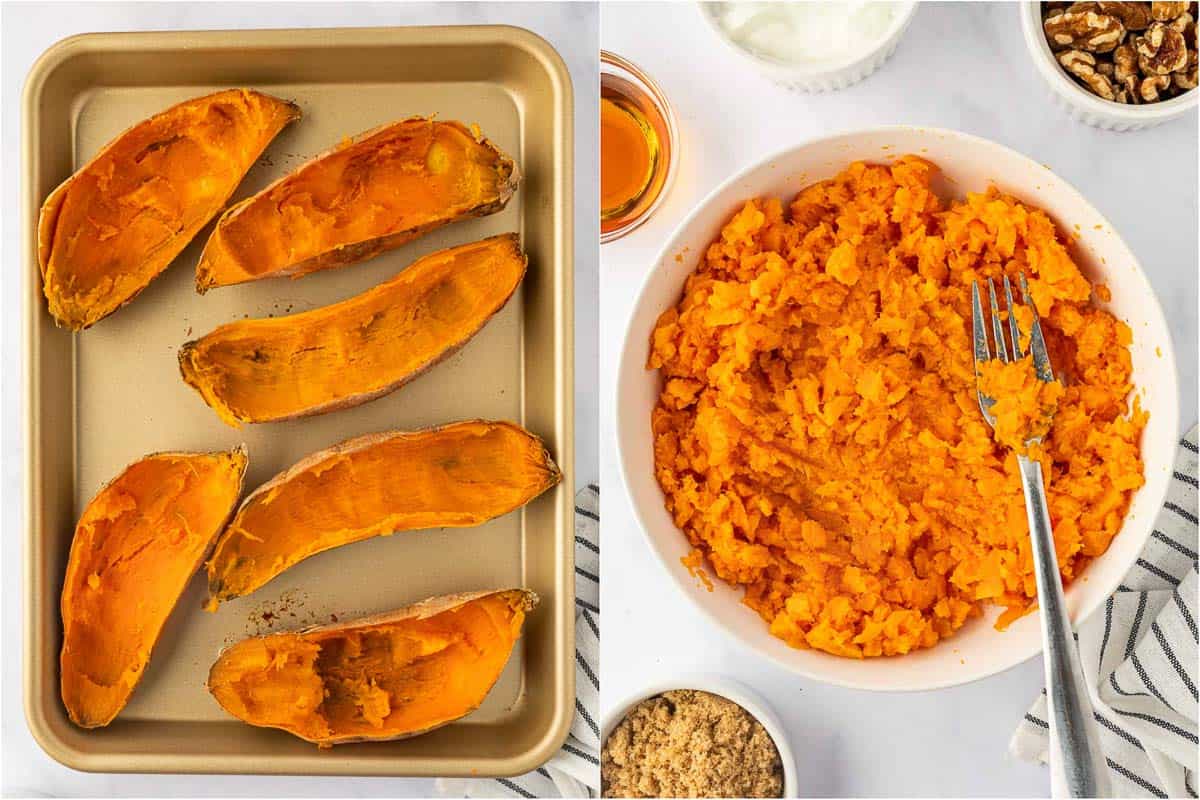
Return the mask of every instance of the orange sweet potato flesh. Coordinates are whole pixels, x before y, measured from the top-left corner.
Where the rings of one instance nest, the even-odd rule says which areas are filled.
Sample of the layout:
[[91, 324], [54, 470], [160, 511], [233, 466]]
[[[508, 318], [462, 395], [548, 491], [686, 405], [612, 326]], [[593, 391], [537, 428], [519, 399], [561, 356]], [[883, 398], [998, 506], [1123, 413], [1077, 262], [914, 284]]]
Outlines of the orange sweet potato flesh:
[[39, 222], [39, 264], [50, 313], [59, 325], [78, 330], [86, 328], [128, 303], [162, 272], [224, 205], [264, 149], [287, 124], [301, 116], [296, 105], [247, 89], [230, 89], [180, 103], [128, 129], [50, 194], [42, 207]]
[[389, 432], [357, 437], [303, 459], [250, 494], [218, 540], [207, 566], [211, 610], [221, 601], [249, 594], [297, 562], [328, 549], [393, 532], [427, 528], [474, 526], [521, 507], [560, 480], [561, 475], [539, 438], [514, 423], [472, 420], [414, 432]]
[[225, 422], [236, 427], [242, 423], [285, 420], [358, 405], [395, 390], [463, 346], [510, 298], [525, 274], [526, 260], [514, 233], [437, 252], [415, 262], [393, 278], [357, 296], [323, 308], [284, 317], [235, 321], [183, 346], [178, 356], [183, 379], [194, 388]]
[[168, 617], [237, 502], [247, 461], [244, 449], [214, 453], [163, 453], [149, 456], [133, 464], [98, 493], [85, 509], [74, 534], [61, 599], [64, 639], [61, 654], [61, 694], [72, 722], [87, 729], [107, 725], [124, 707], [145, 670], [154, 645]]
[[532, 592], [516, 589], [435, 597], [404, 609], [352, 622], [247, 639], [224, 651], [209, 672], [208, 688], [220, 705], [236, 718], [256, 726], [278, 728], [324, 747], [347, 742], [406, 738], [424, 733], [460, 718], [478, 707], [499, 677], [521, 632], [525, 615], [538, 601]]
[[[994, 188], [959, 199], [941, 196], [937, 166], [908, 155], [888, 164], [857, 163], [789, 198], [748, 199], [703, 252], [678, 301], [654, 325], [648, 367], [661, 370], [662, 390], [651, 418], [656, 474], [670, 513], [694, 550], [685, 565], [708, 567], [719, 579], [744, 589], [743, 599], [786, 644], [851, 658], [899, 656], [939, 645], [993, 605], [1003, 608], [996, 625], [1002, 627], [1028, 611], [1038, 598], [1024, 499], [1015, 454], [1032, 435], [1045, 437], [1032, 453], [1042, 464], [1062, 583], [1077, 580], [1118, 534], [1145, 472], [1140, 443], [1147, 418], [1134, 391], [1130, 328], [1095, 301], [1108, 291], [1092, 284], [1074, 258], [1071, 238], [1044, 212]], [[972, 283], [987, 280], [1016, 282], [1025, 274], [1059, 384], [1037, 382], [1029, 361], [983, 368], [977, 384], [972, 344]], [[997, 397], [995, 432], [980, 414], [977, 385]], [[1021, 302], [1014, 307], [1026, 349], [1034, 311]]]
[[321, 155], [223, 214], [207, 244], [196, 271], [197, 291], [278, 276], [298, 277], [315, 271], [364, 261], [452, 221], [494, 213], [504, 208], [521, 178], [514, 162], [474, 130], [456, 122], [415, 117], [376, 128]]

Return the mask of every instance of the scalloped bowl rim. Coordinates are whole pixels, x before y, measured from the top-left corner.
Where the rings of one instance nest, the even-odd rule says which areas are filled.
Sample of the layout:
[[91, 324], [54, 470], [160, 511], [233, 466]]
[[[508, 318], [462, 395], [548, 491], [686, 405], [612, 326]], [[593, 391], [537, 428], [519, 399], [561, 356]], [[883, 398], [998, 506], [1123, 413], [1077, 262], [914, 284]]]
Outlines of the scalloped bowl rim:
[[850, 71], [867, 63], [898, 40], [903, 35], [919, 7], [917, 0], [892, 0], [900, 9], [880, 38], [867, 49], [857, 54], [849, 55], [840, 60], [805, 62], [790, 62], [754, 51], [733, 41], [717, 22], [711, 11], [711, 0], [697, 0], [696, 7], [714, 34], [729, 48], [761, 69], [769, 70], [780, 77], [798, 79], [802, 78], [819, 79]]

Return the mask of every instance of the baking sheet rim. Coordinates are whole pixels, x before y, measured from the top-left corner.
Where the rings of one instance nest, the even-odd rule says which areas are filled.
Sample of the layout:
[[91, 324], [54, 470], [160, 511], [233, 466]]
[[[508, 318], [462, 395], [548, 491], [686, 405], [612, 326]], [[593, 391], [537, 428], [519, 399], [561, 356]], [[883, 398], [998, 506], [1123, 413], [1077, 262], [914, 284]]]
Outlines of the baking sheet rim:
[[[23, 431], [25, 482], [22, 493], [23, 565], [22, 695], [26, 722], [35, 741], [50, 757], [70, 768], [88, 772], [114, 772], [309, 775], [420, 776], [455, 775], [475, 777], [516, 775], [536, 769], [558, 750], [567, 738], [575, 710], [573, 541], [563, 541], [573, 535], [574, 413], [573, 259], [574, 215], [573, 85], [564, 60], [546, 40], [525, 28], [505, 25], [432, 26], [110, 32], [76, 34], [57, 41], [38, 57], [28, 74], [22, 92], [22, 267], [24, 356], [20, 371], [26, 405]], [[339, 761], [312, 753], [303, 769], [273, 768], [272, 761], [259, 759], [254, 766], [212, 770], [212, 756], [201, 753], [145, 754], [90, 753], [67, 744], [34, 700], [39, 677], [36, 667], [43, 590], [36, 586], [43, 548], [35, 533], [40, 512], [42, 453], [37, 435], [42, 423], [35, 412], [40, 408], [40, 336], [38, 332], [42, 302], [37, 261], [37, 216], [40, 205], [32, 180], [35, 149], [32, 132], [39, 93], [51, 72], [78, 51], [170, 50], [170, 39], [207, 38], [214, 48], [226, 49], [273, 42], [339, 49], [349, 46], [345, 36], [393, 47], [417, 37], [452, 36], [461, 44], [503, 43], [516, 45], [538, 61], [553, 85], [555, 169], [552, 194], [558, 196], [559, 218], [554, 226], [553, 249], [561, 289], [554, 297], [559, 346], [555, 400], [556, 427], [562, 435], [557, 450], [565, 481], [560, 486], [558, 521], [565, 534], [559, 537], [556, 585], [560, 598], [553, 623], [566, 652], [555, 659], [557, 694], [552, 724], [537, 743], [520, 755], [495, 760], [490, 770], [464, 764], [462, 758], [425, 758], [401, 774], [386, 768], [389, 758], [374, 759], [375, 769], [356, 761], [354, 773], [338, 768]], [[52, 682], [57, 693], [57, 659]], [[333, 44], [329, 33], [337, 31], [338, 42]], [[253, 757], [243, 754], [240, 763]]]

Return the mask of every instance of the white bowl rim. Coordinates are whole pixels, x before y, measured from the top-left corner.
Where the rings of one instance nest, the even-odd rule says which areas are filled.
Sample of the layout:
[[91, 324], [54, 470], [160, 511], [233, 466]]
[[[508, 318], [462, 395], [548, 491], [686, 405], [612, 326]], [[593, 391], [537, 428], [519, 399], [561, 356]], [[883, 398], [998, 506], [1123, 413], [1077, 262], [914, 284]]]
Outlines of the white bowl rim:
[[1069, 78], [1055, 59], [1042, 31], [1040, 12], [1041, 0], [1025, 0], [1021, 4], [1021, 23], [1026, 44], [1037, 70], [1053, 91], [1066, 100], [1091, 112], [1130, 122], [1160, 122], [1172, 119], [1195, 107], [1200, 99], [1200, 89], [1192, 89], [1183, 94], [1165, 101], [1140, 105], [1124, 104], [1105, 100], [1089, 92]]
[[637, 704], [668, 691], [679, 690], [698, 690], [722, 697], [740, 706], [763, 726], [775, 745], [780, 758], [784, 781], [782, 798], [798, 797], [799, 790], [796, 763], [784, 725], [761, 694], [739, 681], [714, 673], [686, 673], [677, 677], [658, 679], [643, 687], [624, 696], [605, 713], [601, 720], [601, 749], [615, 728]]
[[[1041, 644], [1025, 655], [1016, 651], [999, 660], [995, 667], [964, 679], [951, 677], [898, 687], [884, 687], [834, 675], [811, 671], [757, 647], [721, 621], [709, 608], [692, 598], [684, 579], [655, 544], [642, 509], [633, 499], [635, 495], [626, 462], [626, 448], [623, 437], [626, 415], [633, 411], [620, 402], [620, 392], [633, 338], [630, 327], [655, 274], [655, 266], [665, 262], [693, 221], [726, 190], [749, 174], [802, 148], [849, 136], [877, 133], [908, 132], [958, 138], [977, 145], [999, 149], [1025, 161], [1036, 164], [1031, 158], [1007, 146], [980, 136], [946, 128], [905, 124], [893, 124], [841, 130], [810, 138], [779, 149], [741, 168], [711, 190], [671, 232], [643, 278], [624, 324], [624, 335], [613, 388], [619, 473], [632, 510], [646, 544], [679, 592], [715, 627], [746, 651], [772, 662], [791, 673], [827, 684], [852, 689], [891, 693], [906, 693], [941, 689], [970, 684], [1000, 674], [1041, 655]], [[1173, 339], [1159, 300], [1140, 262], [1111, 223], [1071, 183], [1051, 171], [1063, 188], [1093, 213], [1100, 224], [1112, 232], [1119, 245], [1130, 254], [1136, 275], [1145, 289], [1145, 301], [1162, 321], [1165, 337], [1161, 344], [1162, 356], [1172, 375], [1176, 393], [1169, 400], [1169, 430], [1179, 433], [1178, 370]], [[1105, 586], [1090, 605], [1081, 606], [1073, 616], [1073, 623], [1077, 628], [1095, 613], [1117, 589], [1124, 576], [1119, 574], [1110, 586]], [[1160, 509], [1165, 501], [1169, 482], [1164, 481], [1158, 495], [1147, 500], [1152, 508]], [[1153, 528], [1152, 521], [1146, 528], [1143, 547]], [[1147, 486], [1142, 486], [1137, 492], [1147, 491]]]
[[860, 66], [874, 57], [903, 33], [915, 14], [919, 5], [918, 0], [890, 0], [901, 8], [881, 37], [868, 49], [859, 54], [852, 54], [838, 61], [804, 62], [789, 62], [752, 51], [737, 44], [720, 28], [709, 9], [713, 0], [697, 0], [695, 5], [701, 16], [716, 35], [727, 47], [761, 68], [765, 67], [783, 75], [798, 78], [817, 78], [829, 76]]

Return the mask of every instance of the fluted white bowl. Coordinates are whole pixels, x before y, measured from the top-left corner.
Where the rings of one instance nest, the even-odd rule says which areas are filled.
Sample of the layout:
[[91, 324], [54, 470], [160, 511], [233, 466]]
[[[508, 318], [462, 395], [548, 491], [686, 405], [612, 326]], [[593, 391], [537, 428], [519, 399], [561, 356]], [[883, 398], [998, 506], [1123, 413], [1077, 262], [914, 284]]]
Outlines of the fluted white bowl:
[[1045, 37], [1041, 19], [1040, 2], [1026, 2], [1018, 3], [1024, 37], [1031, 60], [1038, 73], [1045, 82], [1054, 101], [1074, 119], [1097, 128], [1119, 132], [1147, 129], [1184, 115], [1196, 108], [1200, 93], [1197, 88], [1165, 101], [1141, 105], [1125, 104], [1105, 100], [1078, 85], [1059, 65]]
[[915, 0], [897, 3], [897, 12], [885, 34], [870, 48], [837, 61], [804, 63], [791, 63], [767, 57], [749, 50], [732, 40], [714, 18], [711, 5], [706, 2], [696, 3], [699, 12], [714, 33], [722, 42], [755, 67], [758, 71], [778, 84], [795, 91], [814, 93], [833, 91], [845, 88], [862, 80], [879, 69], [895, 51], [919, 4]]

